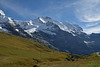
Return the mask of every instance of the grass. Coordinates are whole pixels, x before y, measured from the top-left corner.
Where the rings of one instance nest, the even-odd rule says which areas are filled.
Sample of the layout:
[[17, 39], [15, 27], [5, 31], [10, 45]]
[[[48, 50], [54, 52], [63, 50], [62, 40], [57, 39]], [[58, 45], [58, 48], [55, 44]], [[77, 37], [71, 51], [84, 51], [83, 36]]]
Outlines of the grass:
[[18, 36], [8, 34], [2, 33], [0, 31], [0, 67], [31, 67], [38, 63], [46, 62], [55, 61], [59, 61], [57, 60], [61, 61], [65, 58], [68, 53], [65, 53], [52, 50], [32, 40], [27, 40], [29, 39], [22, 38]]
[[93, 54], [85, 56], [83, 56], [74, 61], [60, 61], [52, 62], [48, 62], [44, 64], [43, 62], [40, 66], [41, 67], [100, 67], [100, 56], [96, 56], [98, 55], [95, 53], [93, 53]]
[[[96, 53], [86, 56], [75, 55], [63, 52], [55, 51], [48, 48], [32, 40], [27, 39], [19, 37], [20, 36], [10, 35], [12, 34], [1, 33], [0, 31], [0, 67], [37, 67], [35, 66], [42, 67], [99, 67], [100, 65], [100, 59], [99, 55], [98, 57]], [[73, 62], [72, 59], [75, 59]], [[69, 59], [70, 61], [67, 60]]]

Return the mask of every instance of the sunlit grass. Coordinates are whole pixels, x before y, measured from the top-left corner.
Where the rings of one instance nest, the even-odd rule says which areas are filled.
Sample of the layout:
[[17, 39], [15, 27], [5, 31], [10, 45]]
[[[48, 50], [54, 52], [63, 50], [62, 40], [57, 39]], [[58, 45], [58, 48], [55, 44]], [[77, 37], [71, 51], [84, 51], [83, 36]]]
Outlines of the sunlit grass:
[[2, 33], [0, 33], [0, 67], [31, 67], [36, 64], [39, 63], [44, 62], [48, 62], [52, 60], [52, 59], [55, 60], [63, 60], [66, 56], [67, 53], [65, 53], [54, 51], [36, 42], [32, 40], [25, 39], [20, 37], [8, 34]]
[[[37, 65], [39, 67], [99, 67], [100, 65], [100, 58], [99, 55], [98, 57], [96, 53], [86, 56], [75, 55], [63, 52], [55, 51], [48, 48], [32, 40], [27, 39], [12, 35], [3, 33], [0, 33], [0, 67], [34, 67], [32, 66]], [[73, 62], [71, 57], [72, 55], [75, 60]], [[70, 60], [69, 62], [66, 58], [69, 58]]]

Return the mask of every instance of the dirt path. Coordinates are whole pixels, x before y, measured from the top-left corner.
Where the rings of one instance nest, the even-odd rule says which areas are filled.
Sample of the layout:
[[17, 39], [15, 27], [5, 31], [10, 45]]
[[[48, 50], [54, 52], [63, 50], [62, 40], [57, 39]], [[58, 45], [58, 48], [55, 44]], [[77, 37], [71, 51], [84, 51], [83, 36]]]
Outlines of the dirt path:
[[97, 52], [97, 55], [100, 56], [100, 52]]

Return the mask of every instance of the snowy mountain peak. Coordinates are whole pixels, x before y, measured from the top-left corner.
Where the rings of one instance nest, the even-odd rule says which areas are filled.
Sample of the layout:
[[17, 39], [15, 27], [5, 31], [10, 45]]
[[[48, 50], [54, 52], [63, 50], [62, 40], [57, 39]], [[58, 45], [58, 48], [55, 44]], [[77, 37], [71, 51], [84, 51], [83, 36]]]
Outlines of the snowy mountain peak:
[[77, 25], [71, 23], [64, 21], [66, 22], [59, 22], [54, 20], [49, 17], [38, 17], [38, 18], [31, 21], [24, 21], [22, 22], [18, 21], [20, 22], [16, 21], [20, 26], [20, 27], [26, 31], [27, 32], [31, 34], [32, 33], [39, 31], [41, 31], [49, 34], [56, 35], [56, 33], [55, 33], [58, 29], [62, 29], [61, 30], [71, 33], [74, 37], [76, 35], [74, 34], [79, 34], [83, 31], [82, 28]]
[[5, 14], [0, 8], [0, 14], [5, 16]]
[[[18, 25], [19, 24], [21, 28], [25, 30], [25, 32], [29, 33], [29, 34], [39, 31], [43, 31], [41, 32], [47, 33], [52, 35], [56, 35], [57, 34], [53, 32], [56, 28], [55, 29], [55, 24], [53, 22], [50, 18], [46, 19], [48, 17], [40, 17], [31, 21], [27, 21], [19, 22], [21, 21], [16, 21]], [[51, 24], [51, 22], [52, 22], [52, 23]]]
[[54, 20], [49, 17], [41, 17], [41, 21], [44, 23], [48, 23], [49, 22], [57, 25], [57, 27], [58, 25], [60, 29], [67, 32], [72, 33], [76, 33], [81, 34], [79, 33], [83, 32], [83, 29], [77, 25], [75, 24], [70, 23], [65, 21], [63, 22], [59, 22]]

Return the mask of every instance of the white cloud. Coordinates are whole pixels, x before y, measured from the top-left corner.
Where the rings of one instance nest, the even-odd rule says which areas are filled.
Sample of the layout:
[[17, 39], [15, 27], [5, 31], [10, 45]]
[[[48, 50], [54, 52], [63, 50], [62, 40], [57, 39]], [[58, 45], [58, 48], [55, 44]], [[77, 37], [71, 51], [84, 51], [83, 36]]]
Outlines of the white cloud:
[[90, 28], [87, 29], [84, 29], [84, 32], [88, 33], [86, 34], [96, 33], [100, 33], [100, 26], [96, 27]]
[[[100, 0], [78, 0], [77, 5], [75, 7], [75, 14], [78, 19], [82, 22], [89, 22], [87, 23], [83, 23], [87, 25], [84, 27], [84, 32], [89, 33], [87, 34], [96, 33], [100, 33], [100, 6], [99, 8], [100, 4]], [[92, 23], [89, 23], [90, 22]]]
[[100, 6], [99, 8], [100, 4], [100, 0], [79, 0], [77, 3], [75, 13], [77, 18], [82, 22], [91, 22], [100, 21]]
[[100, 22], [93, 22], [86, 24], [86, 27], [89, 27], [98, 26]]

